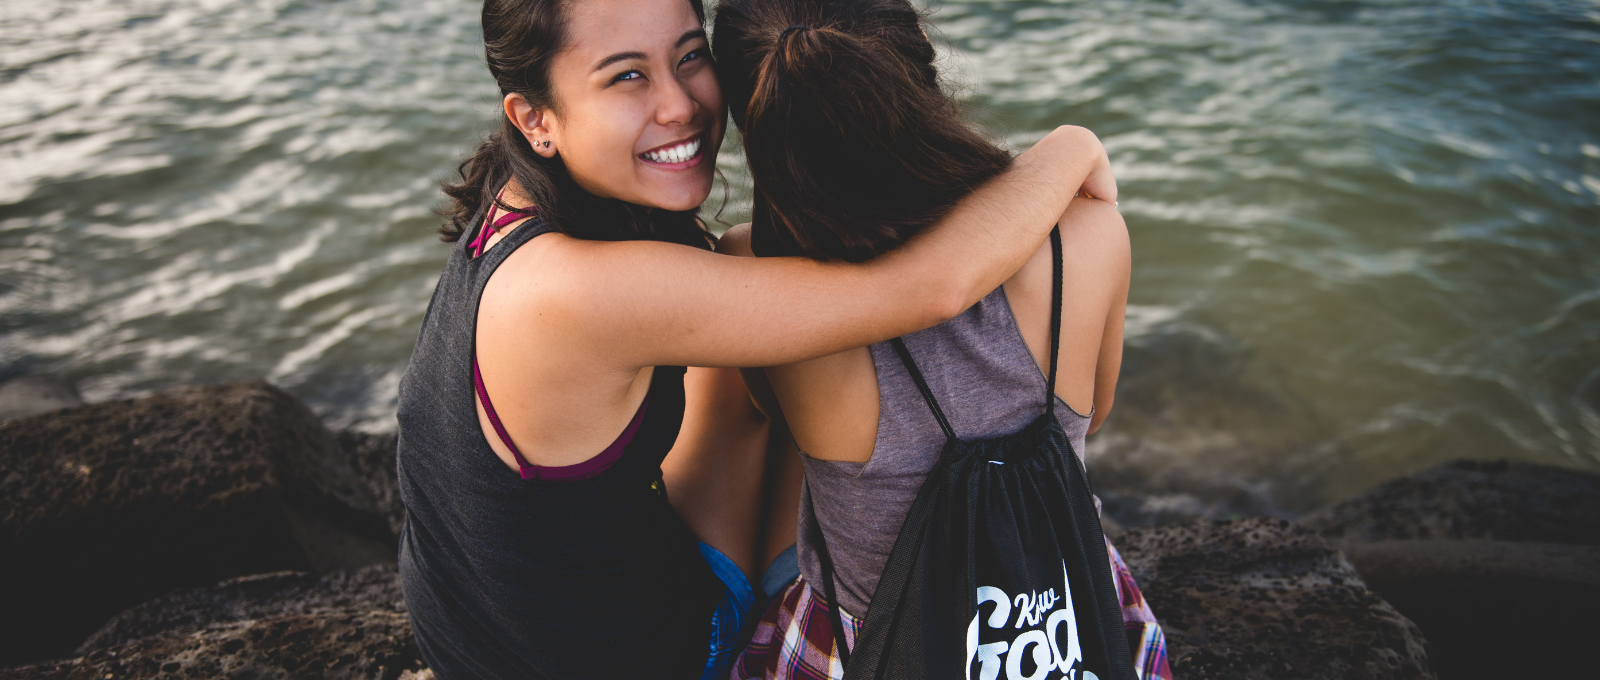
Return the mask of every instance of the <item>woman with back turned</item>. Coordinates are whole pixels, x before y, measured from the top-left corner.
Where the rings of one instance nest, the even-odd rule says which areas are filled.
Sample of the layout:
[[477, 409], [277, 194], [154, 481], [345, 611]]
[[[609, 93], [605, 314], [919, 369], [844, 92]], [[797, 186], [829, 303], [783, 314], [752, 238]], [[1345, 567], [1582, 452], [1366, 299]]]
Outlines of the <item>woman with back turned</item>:
[[[716, 11], [714, 48], [733, 119], [741, 128], [755, 190], [753, 222], [730, 230], [719, 250], [758, 257], [801, 256], [829, 262], [867, 262], [893, 252], [947, 214], [977, 187], [1006, 171], [1013, 159], [962, 121], [957, 107], [940, 88], [932, 47], [916, 10], [905, 0], [723, 0]], [[786, 419], [804, 463], [805, 499], [800, 503], [799, 578], [770, 604], [750, 646], [735, 665], [734, 678], [839, 678], [844, 671], [825, 600], [823, 555], [831, 556], [831, 576], [844, 622], [842, 644], [853, 645], [908, 511], [948, 439], [909, 372], [888, 341], [745, 374], [767, 411]], [[1122, 330], [1130, 270], [1128, 232], [1111, 198], [1075, 201], [1060, 218], [1061, 253], [1043, 244], [1023, 268], [953, 319], [902, 338], [955, 433], [965, 439], [1015, 433], [1043, 412], [1052, 333], [1060, 334], [1054, 412], [1076, 453], [1109, 413], [1121, 358]], [[1140, 678], [1170, 678], [1161, 631], [1118, 554], [1108, 553], [1136, 671]], [[1054, 289], [1052, 270], [1055, 257], [1063, 258], [1062, 286]], [[1052, 305], [1061, 304], [1059, 326], [1052, 329]], [[1030, 677], [1059, 677], [1041, 665]]]
[[[400, 580], [421, 654], [440, 678], [725, 678], [756, 578], [753, 533], [739, 528], [754, 516], [762, 469], [712, 441], [723, 428], [690, 425], [718, 415], [704, 391], [743, 386], [684, 366], [736, 367], [785, 364], [908, 333], [954, 316], [1021, 267], [1081, 186], [1114, 192], [1103, 147], [1083, 129], [1061, 129], [896, 254], [867, 263], [821, 263], [803, 258], [749, 259], [719, 255], [694, 213], [709, 192], [727, 113], [710, 59], [700, 0], [488, 0], [481, 11], [486, 61], [503, 98], [499, 127], [462, 166], [462, 181], [445, 187], [453, 203], [443, 236], [453, 244], [400, 388], [399, 487], [407, 512], [400, 545]], [[714, 460], [664, 466], [668, 451]], [[997, 226], [987, 220], [1002, 205], [1012, 218]]]

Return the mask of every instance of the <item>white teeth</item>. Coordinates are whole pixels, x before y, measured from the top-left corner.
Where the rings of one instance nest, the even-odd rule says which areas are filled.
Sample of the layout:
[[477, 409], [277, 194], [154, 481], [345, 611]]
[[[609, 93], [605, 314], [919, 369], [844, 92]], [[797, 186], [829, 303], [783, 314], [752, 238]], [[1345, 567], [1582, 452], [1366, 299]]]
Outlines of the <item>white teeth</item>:
[[650, 161], [661, 163], [677, 163], [684, 162], [696, 156], [701, 144], [700, 140], [696, 139], [669, 148], [647, 152], [643, 155]]

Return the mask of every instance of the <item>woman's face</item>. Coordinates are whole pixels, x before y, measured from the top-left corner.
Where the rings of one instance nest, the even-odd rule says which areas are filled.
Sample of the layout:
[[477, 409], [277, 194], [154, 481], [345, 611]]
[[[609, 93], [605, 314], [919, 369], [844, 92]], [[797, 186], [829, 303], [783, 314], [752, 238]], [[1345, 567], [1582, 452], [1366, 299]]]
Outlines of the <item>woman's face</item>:
[[589, 193], [645, 206], [684, 211], [699, 206], [709, 194], [726, 118], [723, 99], [702, 25], [687, 0], [586, 0], [567, 4], [569, 46], [552, 60], [551, 77], [556, 109], [545, 114], [548, 148], [530, 134], [530, 140], [541, 153], [559, 153], [572, 177]]

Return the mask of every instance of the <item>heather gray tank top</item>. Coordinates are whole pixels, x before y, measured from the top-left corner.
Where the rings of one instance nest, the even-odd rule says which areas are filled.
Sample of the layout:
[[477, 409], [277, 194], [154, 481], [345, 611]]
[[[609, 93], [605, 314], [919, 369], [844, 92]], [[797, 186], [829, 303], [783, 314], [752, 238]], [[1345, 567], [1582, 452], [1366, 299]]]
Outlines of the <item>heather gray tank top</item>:
[[[890, 342], [870, 345], [880, 391], [880, 416], [872, 456], [866, 464], [818, 460], [801, 453], [810, 503], [801, 497], [798, 550], [801, 573], [820, 595], [822, 570], [810, 537], [812, 523], [819, 525], [834, 565], [838, 597], [845, 612], [864, 618], [879, 579], [909, 509], [946, 443], [945, 436]], [[1002, 286], [952, 320], [902, 338], [958, 436], [967, 439], [987, 438], [1021, 430], [1043, 412], [1046, 377], [1025, 345]], [[1081, 458], [1090, 420], [1059, 400], [1055, 413]]]

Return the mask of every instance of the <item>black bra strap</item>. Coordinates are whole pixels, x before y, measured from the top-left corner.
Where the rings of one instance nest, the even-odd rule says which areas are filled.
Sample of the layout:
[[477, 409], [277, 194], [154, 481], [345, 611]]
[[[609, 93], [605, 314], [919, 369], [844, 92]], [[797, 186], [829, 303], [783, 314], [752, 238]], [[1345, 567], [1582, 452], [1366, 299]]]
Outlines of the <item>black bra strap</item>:
[[902, 339], [897, 337], [890, 341], [914, 381], [929, 407], [948, 439], [955, 440], [957, 437], [927, 384], [925, 379], [909, 352]]
[[1045, 397], [1047, 402], [1047, 413], [1053, 414], [1055, 402], [1055, 386], [1057, 373], [1062, 307], [1062, 291], [1064, 280], [1064, 269], [1061, 236], [1058, 225], [1051, 231], [1050, 238], [1053, 254], [1053, 280], [1052, 299], [1053, 303], [1050, 330], [1051, 336], [1049, 359], [1049, 367]]

